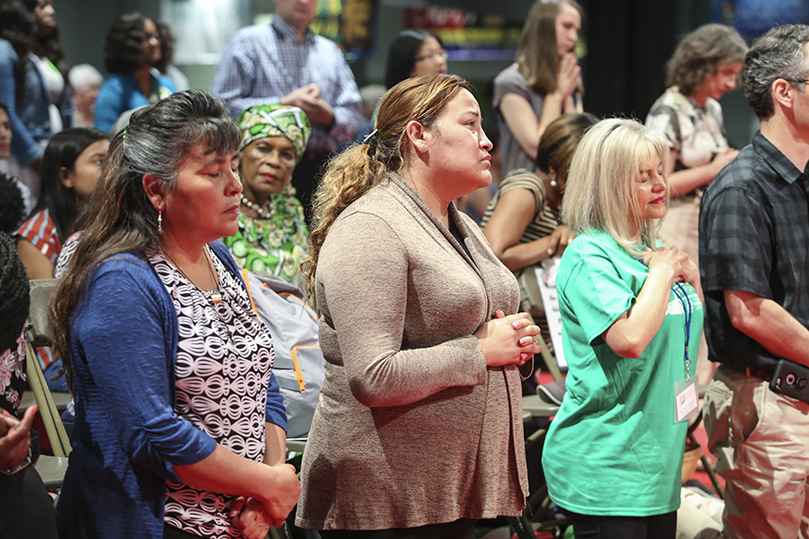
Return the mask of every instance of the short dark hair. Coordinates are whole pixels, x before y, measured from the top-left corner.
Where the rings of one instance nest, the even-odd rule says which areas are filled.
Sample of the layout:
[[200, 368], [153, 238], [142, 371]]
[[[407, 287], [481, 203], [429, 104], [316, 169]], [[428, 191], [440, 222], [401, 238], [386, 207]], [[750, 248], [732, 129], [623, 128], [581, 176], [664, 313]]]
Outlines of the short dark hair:
[[745, 58], [744, 69], [742, 76], [745, 94], [749, 105], [758, 118], [763, 119], [770, 117], [774, 111], [774, 105], [772, 97], [772, 86], [776, 79], [782, 78], [797, 86], [807, 84], [799, 81], [807, 78], [807, 57], [805, 45], [809, 40], [809, 26], [801, 24], [791, 24], [773, 28], [753, 43]]
[[134, 71], [143, 66], [144, 60], [142, 45], [146, 38], [144, 27], [146, 20], [152, 20], [137, 11], [119, 16], [111, 25], [106, 35], [104, 50], [104, 62], [108, 73], [126, 73]]
[[434, 37], [443, 48], [443, 42], [437, 35], [430, 31], [426, 30], [407, 30], [400, 33], [391, 43], [388, 50], [385, 78], [385, 85], [388, 90], [400, 82], [409, 78], [416, 62], [416, 55], [420, 47], [428, 37]]

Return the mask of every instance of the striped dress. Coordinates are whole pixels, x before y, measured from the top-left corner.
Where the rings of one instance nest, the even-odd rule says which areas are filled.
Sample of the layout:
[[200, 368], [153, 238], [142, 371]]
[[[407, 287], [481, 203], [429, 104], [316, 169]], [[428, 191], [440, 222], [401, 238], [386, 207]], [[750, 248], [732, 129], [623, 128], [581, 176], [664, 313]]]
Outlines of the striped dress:
[[[485, 228], [501, 197], [512, 190], [521, 189], [526, 190], [525, 196], [533, 196], [535, 204], [535, 215], [520, 237], [517, 243], [528, 243], [548, 236], [561, 224], [560, 217], [560, 209], [551, 207], [548, 203], [543, 182], [535, 173], [522, 169], [517, 169], [510, 173], [501, 183], [495, 195], [486, 210], [481, 222], [481, 228]], [[550, 333], [547, 321], [544, 316], [538, 316], [535, 321], [542, 331], [542, 335], [546, 343], [550, 343]], [[530, 266], [514, 273], [518, 278], [523, 271], [534, 271], [534, 266]]]

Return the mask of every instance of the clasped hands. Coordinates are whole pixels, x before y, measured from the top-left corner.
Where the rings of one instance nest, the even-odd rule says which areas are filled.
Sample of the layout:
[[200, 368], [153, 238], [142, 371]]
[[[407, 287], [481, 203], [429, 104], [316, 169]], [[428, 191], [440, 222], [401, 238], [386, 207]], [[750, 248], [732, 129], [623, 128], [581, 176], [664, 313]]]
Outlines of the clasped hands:
[[540, 341], [537, 337], [540, 333], [539, 327], [531, 323], [527, 313], [519, 313], [507, 316], [501, 310], [497, 310], [494, 319], [480, 326], [474, 335], [478, 340], [483, 350], [487, 366], [500, 366], [512, 364], [522, 365], [535, 354], [541, 351]]
[[228, 516], [232, 519], [234, 526], [248, 539], [264, 539], [267, 535], [271, 526], [276, 527], [282, 526], [291, 511], [297, 503], [301, 488], [293, 466], [289, 464], [281, 464], [272, 467], [277, 471], [277, 480], [272, 486], [269, 498], [263, 501], [250, 497], [238, 496], [232, 500], [229, 506]]
[[334, 112], [332, 107], [321, 97], [319, 87], [317, 83], [310, 83], [289, 93], [280, 99], [280, 104], [287, 106], [296, 106], [302, 109], [313, 124], [330, 126], [334, 121]]

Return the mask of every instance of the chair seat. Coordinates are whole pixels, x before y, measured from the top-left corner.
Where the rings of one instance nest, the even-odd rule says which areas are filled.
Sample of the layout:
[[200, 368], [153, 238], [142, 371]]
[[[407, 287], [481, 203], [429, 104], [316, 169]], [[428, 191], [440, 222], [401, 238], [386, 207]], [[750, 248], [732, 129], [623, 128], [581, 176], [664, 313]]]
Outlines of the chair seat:
[[533, 418], [550, 417], [554, 415], [558, 412], [559, 406], [555, 404], [544, 402], [537, 394], [524, 396], [522, 398], [522, 408], [524, 413], [526, 412], [530, 413]]
[[46, 455], [41, 455], [36, 464], [36, 469], [45, 485], [48, 490], [58, 489], [62, 484], [68, 465], [68, 458], [64, 457], [58, 457]]

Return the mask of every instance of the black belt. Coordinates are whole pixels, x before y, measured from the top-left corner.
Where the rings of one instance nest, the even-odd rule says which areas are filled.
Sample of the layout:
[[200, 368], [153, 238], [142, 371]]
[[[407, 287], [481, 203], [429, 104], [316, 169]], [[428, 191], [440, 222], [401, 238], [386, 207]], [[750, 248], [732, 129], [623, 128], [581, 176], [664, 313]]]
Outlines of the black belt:
[[747, 376], [759, 378], [765, 381], [770, 381], [774, 372], [774, 367], [749, 367], [743, 370]]

